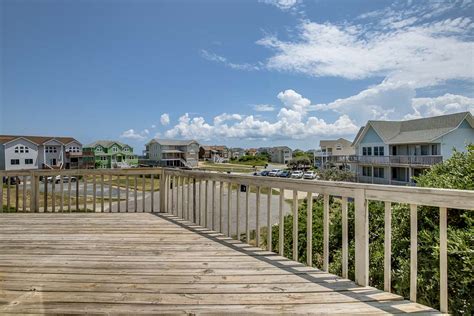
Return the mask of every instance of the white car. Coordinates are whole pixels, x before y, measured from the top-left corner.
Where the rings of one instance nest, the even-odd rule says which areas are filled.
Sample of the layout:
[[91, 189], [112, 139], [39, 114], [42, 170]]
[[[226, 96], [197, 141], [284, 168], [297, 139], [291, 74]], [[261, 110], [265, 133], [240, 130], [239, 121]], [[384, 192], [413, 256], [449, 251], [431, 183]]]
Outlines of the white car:
[[291, 174], [291, 178], [298, 179], [302, 178], [303, 176], [303, 172], [299, 170], [295, 171], [294, 170]]
[[306, 171], [308, 172], [304, 173], [303, 178], [306, 179], [311, 179], [311, 180], [316, 178], [316, 173], [313, 171]]
[[268, 174], [268, 176], [272, 177], [276, 177], [281, 170], [279, 169], [272, 169]]
[[[63, 176], [63, 183], [73, 182], [77, 182], [77, 178], [72, 176]], [[60, 177], [59, 175], [55, 177], [55, 183], [58, 184], [61, 182], [61, 175]]]

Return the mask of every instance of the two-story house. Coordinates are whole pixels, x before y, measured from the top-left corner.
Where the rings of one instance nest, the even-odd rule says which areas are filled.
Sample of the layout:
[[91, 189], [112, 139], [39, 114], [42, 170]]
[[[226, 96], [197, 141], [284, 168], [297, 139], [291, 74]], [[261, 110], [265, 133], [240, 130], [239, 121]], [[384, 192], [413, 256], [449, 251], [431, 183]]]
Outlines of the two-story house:
[[199, 153], [199, 159], [204, 160], [218, 162], [224, 162], [228, 161], [230, 157], [229, 153], [229, 149], [226, 146], [222, 145], [216, 145], [210, 146], [202, 145], [204, 146], [200, 146]]
[[291, 149], [289, 147], [285, 146], [276, 146], [278, 147], [273, 147], [267, 150], [270, 155], [270, 161], [274, 163], [288, 164], [292, 159], [292, 155], [293, 153]]
[[0, 135], [0, 170], [42, 169], [61, 169], [68, 168], [70, 163], [70, 158], [69, 153], [82, 153], [82, 143], [71, 137], [58, 137], [36, 136], [4, 135]]
[[230, 151], [230, 158], [233, 159], [238, 159], [246, 155], [246, 150], [242, 148], [238, 148], [236, 147], [237, 148], [232, 148], [228, 151]]
[[136, 167], [138, 164], [138, 160], [137, 156], [133, 153], [133, 148], [127, 144], [118, 141], [108, 140], [99, 140], [88, 145], [84, 147], [84, 153], [93, 155], [94, 164], [96, 169], [121, 168], [125, 168]]
[[454, 149], [461, 151], [465, 151], [466, 144], [474, 143], [474, 121], [471, 112], [460, 113], [403, 121], [369, 121], [358, 133], [353, 143], [357, 157], [356, 169], [357, 177], [360, 182], [371, 183], [413, 185], [414, 183], [412, 176], [417, 176], [424, 170], [450, 157]]
[[194, 140], [183, 140], [161, 139], [153, 139], [146, 144], [145, 157], [150, 160], [156, 161], [159, 166], [178, 167], [184, 167], [193, 168], [198, 166], [199, 152], [199, 148], [200, 146], [198, 142]]
[[352, 158], [355, 154], [355, 149], [352, 145], [352, 142], [343, 138], [341, 138], [334, 140], [320, 140], [320, 149], [314, 152], [314, 163], [315, 167], [322, 168], [333, 167], [337, 167], [341, 169], [350, 169], [351, 165]]

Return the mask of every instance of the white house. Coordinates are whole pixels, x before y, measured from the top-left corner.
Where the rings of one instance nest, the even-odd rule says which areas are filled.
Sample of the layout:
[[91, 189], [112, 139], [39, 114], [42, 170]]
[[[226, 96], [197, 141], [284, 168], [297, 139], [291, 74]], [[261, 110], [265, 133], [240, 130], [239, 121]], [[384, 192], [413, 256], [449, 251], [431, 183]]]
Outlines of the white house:
[[32, 136], [0, 135], [0, 170], [14, 170], [31, 169], [54, 168], [66, 168], [70, 162], [68, 153], [82, 153], [82, 144], [74, 138], [68, 137], [54, 137]]
[[369, 121], [365, 126], [361, 128], [353, 143], [356, 154], [357, 177], [360, 182], [387, 184], [414, 184], [412, 177], [418, 175], [427, 168], [451, 157], [453, 150], [465, 151], [466, 145], [474, 142], [474, 120], [470, 111], [453, 114], [403, 121]]

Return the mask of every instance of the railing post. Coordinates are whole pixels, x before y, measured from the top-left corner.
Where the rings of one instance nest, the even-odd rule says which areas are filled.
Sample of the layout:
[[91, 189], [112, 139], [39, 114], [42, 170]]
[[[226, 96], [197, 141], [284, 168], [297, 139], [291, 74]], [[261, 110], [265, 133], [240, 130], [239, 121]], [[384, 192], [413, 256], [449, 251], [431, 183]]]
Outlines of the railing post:
[[193, 178], [193, 218], [192, 222], [195, 223], [197, 222], [197, 217], [196, 210], [197, 212], [196, 203], [196, 178]]
[[368, 216], [368, 206], [365, 197], [365, 189], [357, 189], [355, 192], [355, 197], [354, 201], [355, 207], [355, 282], [362, 286], [368, 286], [369, 274], [369, 244], [368, 223], [369, 225]]
[[[166, 173], [164, 169], [162, 169], [162, 173], [160, 175], [160, 204], [159, 212], [162, 213], [166, 212], [168, 210], [165, 210], [165, 201], [167, 194], [166, 194], [169, 189], [169, 188], [166, 184]], [[151, 193], [154, 194], [154, 192]]]

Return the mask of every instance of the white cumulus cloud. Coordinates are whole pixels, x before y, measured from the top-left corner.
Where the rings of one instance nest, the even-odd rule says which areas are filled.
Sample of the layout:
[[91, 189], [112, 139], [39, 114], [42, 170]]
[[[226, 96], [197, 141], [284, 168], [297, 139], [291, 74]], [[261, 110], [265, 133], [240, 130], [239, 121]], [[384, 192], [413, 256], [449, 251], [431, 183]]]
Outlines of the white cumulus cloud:
[[160, 120], [161, 124], [164, 126], [168, 125], [170, 123], [170, 119], [169, 114], [165, 113], [161, 115]]
[[258, 112], [270, 112], [275, 111], [275, 107], [273, 105], [269, 104], [257, 104], [253, 106], [253, 109]]
[[120, 135], [120, 138], [124, 138], [134, 140], [142, 141], [146, 139], [149, 133], [149, 132], [146, 128], [144, 131], [140, 132], [134, 130], [134, 129], [130, 129], [125, 131]]

